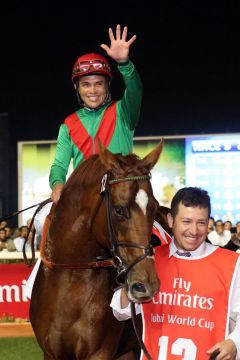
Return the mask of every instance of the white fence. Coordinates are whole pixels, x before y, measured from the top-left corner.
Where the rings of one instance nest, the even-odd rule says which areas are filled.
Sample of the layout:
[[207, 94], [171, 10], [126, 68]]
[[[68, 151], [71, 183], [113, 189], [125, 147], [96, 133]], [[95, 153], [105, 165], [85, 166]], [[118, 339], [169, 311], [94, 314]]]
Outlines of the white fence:
[[[15, 251], [11, 252], [4, 251], [0, 251], [0, 260], [10, 259], [14, 260], [15, 259], [22, 259], [24, 262], [23, 252], [19, 252]], [[26, 255], [28, 259], [31, 259], [32, 255], [32, 253], [30, 252], [26, 252]], [[40, 257], [40, 253], [41, 252], [37, 251], [35, 253], [35, 258], [39, 258]]]

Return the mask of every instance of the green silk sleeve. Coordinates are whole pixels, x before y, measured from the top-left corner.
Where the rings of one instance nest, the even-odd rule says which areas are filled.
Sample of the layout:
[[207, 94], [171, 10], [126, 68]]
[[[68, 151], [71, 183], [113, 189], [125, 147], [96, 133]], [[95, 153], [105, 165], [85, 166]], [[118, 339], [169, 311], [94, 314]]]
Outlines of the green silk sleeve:
[[122, 115], [121, 117], [126, 124], [130, 130], [134, 130], [137, 125], [139, 120], [142, 100], [142, 96], [143, 88], [141, 79], [133, 63], [129, 60], [127, 64], [118, 64], [118, 69], [122, 75], [125, 86], [125, 90], [123, 98], [119, 102], [119, 111]]
[[72, 155], [72, 149], [70, 136], [69, 136], [67, 127], [64, 123], [60, 127], [58, 136], [57, 140], [57, 144], [55, 156], [54, 161], [51, 167], [49, 178], [49, 184], [52, 190], [55, 184], [60, 183], [64, 184], [66, 181], [66, 177], [71, 159]]

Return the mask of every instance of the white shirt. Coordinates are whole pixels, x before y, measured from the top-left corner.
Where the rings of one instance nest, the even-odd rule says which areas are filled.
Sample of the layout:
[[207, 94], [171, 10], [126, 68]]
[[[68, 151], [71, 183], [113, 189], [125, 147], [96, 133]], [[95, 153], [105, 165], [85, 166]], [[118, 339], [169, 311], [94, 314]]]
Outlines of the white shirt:
[[224, 230], [222, 234], [219, 234], [215, 231], [217, 230], [214, 230], [210, 232], [207, 237], [208, 237], [209, 241], [214, 245], [220, 246], [224, 246], [230, 241], [231, 237], [232, 236], [230, 231], [228, 230]]
[[[238, 263], [238, 266], [235, 279], [232, 288], [232, 294], [231, 299], [229, 317], [230, 315], [229, 328], [229, 335], [226, 339], [232, 339], [237, 347], [237, 356], [236, 360], [240, 360], [240, 296], [240, 263]], [[112, 307], [113, 313], [116, 318], [121, 321], [131, 318], [131, 314], [130, 303], [126, 308], [122, 309], [120, 299], [121, 292], [119, 288], [114, 294], [110, 306]], [[204, 257], [210, 254], [218, 248], [213, 245], [206, 242], [203, 242], [197, 249], [191, 252], [191, 257], [187, 257], [185, 261], [190, 261], [195, 258]], [[169, 257], [173, 256], [178, 257], [182, 257], [176, 254], [177, 248], [172, 240], [169, 245]], [[136, 304], [136, 312], [138, 315], [141, 311], [141, 305]]]
[[[13, 240], [13, 241], [16, 248], [16, 250], [21, 252], [23, 251], [23, 247], [25, 240], [26, 239], [22, 237], [18, 237]], [[28, 243], [26, 243], [25, 250], [28, 252], [32, 251], [31, 250], [31, 245]], [[35, 249], [36, 251], [36, 244], [34, 244]]]

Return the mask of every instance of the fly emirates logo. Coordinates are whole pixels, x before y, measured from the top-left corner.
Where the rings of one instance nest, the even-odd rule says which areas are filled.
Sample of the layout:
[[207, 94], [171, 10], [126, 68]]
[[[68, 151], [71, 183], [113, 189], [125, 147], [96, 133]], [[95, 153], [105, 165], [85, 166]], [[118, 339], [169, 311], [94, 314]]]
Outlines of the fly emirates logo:
[[200, 294], [193, 294], [190, 292], [192, 283], [191, 281], [187, 281], [182, 278], [173, 278], [173, 292], [160, 292], [154, 297], [153, 302], [155, 304], [172, 305], [177, 306], [181, 306], [195, 309], [212, 310], [214, 303], [214, 299], [209, 297], [198, 295]]
[[21, 302], [28, 302], [28, 299], [26, 295], [25, 290], [26, 280], [22, 280], [22, 284], [20, 285], [13, 285], [15, 284], [9, 285], [1, 285], [0, 288], [0, 303], [4, 303]]

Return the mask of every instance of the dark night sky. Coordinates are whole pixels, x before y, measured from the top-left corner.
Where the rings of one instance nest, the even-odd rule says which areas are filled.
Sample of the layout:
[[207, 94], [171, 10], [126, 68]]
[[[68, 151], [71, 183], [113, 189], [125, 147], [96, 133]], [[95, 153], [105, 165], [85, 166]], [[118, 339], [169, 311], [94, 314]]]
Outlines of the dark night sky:
[[[165, 1], [114, 0], [66, 1], [13, 1], [0, 3], [0, 42], [1, 46], [0, 67], [0, 113], [9, 113], [9, 166], [2, 165], [2, 179], [8, 179], [8, 190], [4, 196], [4, 212], [10, 213], [17, 210], [17, 141], [56, 139], [59, 127], [65, 117], [77, 109], [77, 103], [71, 80], [72, 65], [79, 55], [89, 52], [104, 52], [99, 45], [108, 42], [108, 27], [114, 27], [118, 24], [129, 26], [129, 37], [137, 33], [137, 39], [131, 49], [130, 55], [142, 78], [144, 86], [144, 95], [140, 122], [135, 134], [136, 136], [239, 132], [240, 106], [240, 71], [239, 67], [240, 19], [239, 6], [219, 1], [215, 4], [211, 1]], [[113, 68], [112, 98], [117, 99], [122, 95], [123, 85], [114, 63], [110, 61]]]
[[[137, 34], [138, 38], [132, 47], [130, 55], [141, 75], [144, 85], [144, 96], [140, 124], [136, 131], [136, 136], [155, 135], [239, 132], [240, 105], [239, 98], [240, 90], [239, 51], [240, 25], [239, 6], [227, 5], [223, 2], [206, 4], [195, 1], [144, 1], [144, 5], [136, 1], [102, 1], [69, 1], [62, 4], [49, 1], [50, 5], [44, 2], [32, 2], [16, 1], [0, 8], [1, 51], [0, 86], [0, 112], [7, 112], [9, 116], [9, 137], [11, 145], [20, 140], [55, 139], [60, 125], [66, 115], [78, 108], [71, 82], [71, 69], [76, 57], [84, 53], [94, 51], [104, 52], [98, 45], [108, 42], [108, 26], [114, 27], [118, 23], [129, 26], [129, 35]], [[116, 100], [122, 93], [122, 83], [113, 63], [114, 71], [114, 80], [112, 86], [112, 95]]]

